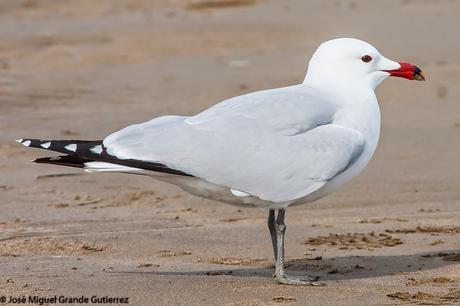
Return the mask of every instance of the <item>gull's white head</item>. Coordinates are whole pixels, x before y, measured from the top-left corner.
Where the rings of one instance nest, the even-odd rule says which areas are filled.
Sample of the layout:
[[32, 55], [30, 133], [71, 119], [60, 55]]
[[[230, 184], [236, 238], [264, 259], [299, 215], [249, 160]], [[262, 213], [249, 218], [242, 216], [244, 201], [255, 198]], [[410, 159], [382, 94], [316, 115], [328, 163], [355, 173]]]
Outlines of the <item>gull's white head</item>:
[[385, 79], [389, 76], [396, 76], [414, 80], [424, 80], [423, 72], [417, 67], [413, 65], [405, 63], [399, 63], [386, 58], [374, 47], [368, 43], [357, 39], [349, 38], [340, 38], [327, 41], [320, 45], [312, 57], [309, 64], [307, 74], [304, 83], [316, 86], [322, 86], [344, 88], [367, 88], [374, 89]]

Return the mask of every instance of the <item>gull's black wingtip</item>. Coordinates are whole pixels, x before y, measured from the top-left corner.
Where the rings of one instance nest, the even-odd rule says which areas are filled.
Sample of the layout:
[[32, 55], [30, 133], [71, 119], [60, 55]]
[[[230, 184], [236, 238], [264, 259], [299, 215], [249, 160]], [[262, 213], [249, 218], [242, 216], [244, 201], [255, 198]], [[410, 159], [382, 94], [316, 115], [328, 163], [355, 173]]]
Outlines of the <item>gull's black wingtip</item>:
[[61, 156], [38, 158], [32, 162], [84, 168], [87, 162], [97, 161], [120, 165], [128, 167], [137, 168], [156, 172], [160, 172], [177, 175], [188, 176], [192, 176], [190, 174], [170, 168], [163, 164], [154, 162], [130, 159], [120, 159], [107, 153], [102, 140], [93, 141], [79, 140], [51, 140], [29, 139], [19, 139], [16, 141], [27, 147], [39, 148], [66, 154], [66, 155]]

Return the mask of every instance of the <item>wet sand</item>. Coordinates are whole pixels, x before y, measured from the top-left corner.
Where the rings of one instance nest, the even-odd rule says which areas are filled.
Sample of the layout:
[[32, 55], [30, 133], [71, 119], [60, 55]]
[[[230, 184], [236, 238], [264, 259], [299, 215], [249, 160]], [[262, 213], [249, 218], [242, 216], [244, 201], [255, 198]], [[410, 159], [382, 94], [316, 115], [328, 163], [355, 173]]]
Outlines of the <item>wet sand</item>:
[[[417, 303], [454, 305], [460, 303], [460, 110], [459, 1], [263, 1], [235, 0], [209, 1], [147, 0], [127, 1], [14, 0], [0, 3], [0, 262], [0, 295], [127, 296], [131, 305], [376, 305]], [[372, 42], [388, 58], [415, 63], [427, 73], [426, 83], [389, 79], [377, 91], [382, 113], [382, 136], [376, 155], [362, 175], [335, 194], [312, 204], [287, 210], [287, 249], [288, 271], [293, 274], [318, 276], [327, 287], [295, 287], [278, 285], [271, 279], [273, 259], [264, 210], [239, 208], [190, 196], [173, 186], [144, 177], [115, 174], [85, 174], [73, 169], [33, 164], [28, 161], [48, 153], [21, 147], [13, 141], [17, 138], [97, 139], [126, 125], [166, 114], [194, 114], [232, 95], [298, 83], [303, 79], [308, 59], [321, 41], [347, 35]]]

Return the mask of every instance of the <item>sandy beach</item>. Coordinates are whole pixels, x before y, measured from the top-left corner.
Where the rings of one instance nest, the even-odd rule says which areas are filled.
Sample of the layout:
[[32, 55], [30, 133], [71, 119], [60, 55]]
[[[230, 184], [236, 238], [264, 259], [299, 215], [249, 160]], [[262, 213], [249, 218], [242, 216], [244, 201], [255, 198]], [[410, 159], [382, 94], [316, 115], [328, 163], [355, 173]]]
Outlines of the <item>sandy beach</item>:
[[[460, 304], [460, 38], [460, 1], [399, 0], [383, 1], [224, 0], [216, 1], [175, 0], [133, 1], [8, 0], [0, 4], [0, 296], [129, 297], [129, 305], [339, 305]], [[326, 287], [301, 287], [277, 285], [272, 278], [274, 263], [266, 222], [267, 210], [245, 209], [194, 197], [171, 185], [141, 176], [117, 174], [86, 174], [70, 168], [36, 164], [29, 162], [50, 152], [28, 149], [14, 142], [18, 138], [67, 139], [98, 139], [120, 128], [166, 114], [192, 115], [230, 96], [302, 82], [310, 56], [321, 42], [335, 37], [356, 37], [373, 43], [387, 58], [414, 63], [425, 71], [428, 80], [423, 83], [390, 78], [377, 90], [382, 116], [382, 132], [378, 151], [363, 174], [334, 194], [319, 201], [287, 209], [287, 271], [298, 276], [317, 276]]]

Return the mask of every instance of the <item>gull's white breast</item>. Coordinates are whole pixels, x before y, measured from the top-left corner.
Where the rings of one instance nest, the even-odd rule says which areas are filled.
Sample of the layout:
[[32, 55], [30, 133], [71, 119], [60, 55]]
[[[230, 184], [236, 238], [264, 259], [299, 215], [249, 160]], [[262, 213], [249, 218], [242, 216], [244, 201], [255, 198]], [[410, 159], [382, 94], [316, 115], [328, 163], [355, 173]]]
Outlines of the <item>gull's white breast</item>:
[[303, 204], [317, 200], [337, 190], [343, 185], [361, 173], [370, 161], [377, 147], [379, 141], [381, 120], [380, 114], [380, 110], [377, 99], [373, 92], [361, 96], [358, 100], [361, 100], [361, 103], [356, 103], [355, 110], [351, 111], [343, 110], [343, 116], [340, 115], [336, 123], [358, 130], [364, 135], [365, 143], [364, 151], [355, 163], [349, 168], [342, 173], [328, 181], [325, 185], [316, 191], [294, 202], [293, 205]]

